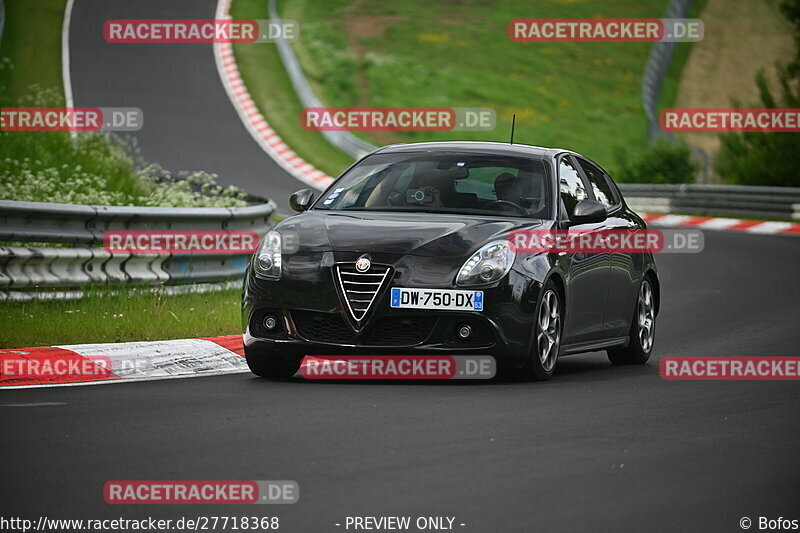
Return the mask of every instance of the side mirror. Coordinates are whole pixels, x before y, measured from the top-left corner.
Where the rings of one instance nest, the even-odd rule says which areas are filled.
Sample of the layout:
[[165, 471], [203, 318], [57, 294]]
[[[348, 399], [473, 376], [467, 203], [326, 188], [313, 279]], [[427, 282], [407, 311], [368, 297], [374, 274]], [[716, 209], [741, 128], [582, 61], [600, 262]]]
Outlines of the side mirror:
[[306, 211], [312, 203], [314, 199], [314, 193], [309, 189], [303, 189], [298, 191], [297, 191], [290, 196], [289, 203], [292, 209], [298, 212]]
[[572, 225], [591, 223], [597, 223], [605, 221], [607, 218], [607, 209], [601, 202], [589, 199], [585, 199], [576, 204], [571, 220]]

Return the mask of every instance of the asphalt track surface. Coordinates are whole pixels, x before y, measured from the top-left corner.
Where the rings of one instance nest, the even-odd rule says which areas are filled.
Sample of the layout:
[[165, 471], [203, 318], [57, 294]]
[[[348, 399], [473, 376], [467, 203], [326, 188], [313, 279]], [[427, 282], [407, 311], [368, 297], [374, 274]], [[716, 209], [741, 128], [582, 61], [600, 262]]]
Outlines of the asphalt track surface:
[[[1, 458], [0, 499], [6, 515], [88, 518], [115, 517], [275, 514], [280, 517], [283, 531], [338, 531], [346, 515], [454, 515], [462, 531], [737, 531], [741, 516], [793, 517], [800, 515], [800, 388], [797, 382], [677, 382], [660, 379], [656, 360], [665, 355], [797, 355], [800, 292], [796, 280], [800, 249], [796, 238], [707, 232], [704, 253], [659, 256], [663, 296], [653, 359], [643, 367], [613, 367], [601, 352], [561, 359], [555, 379], [541, 384], [498, 380], [487, 383], [327, 382], [300, 381], [270, 382], [247, 374], [143, 383], [4, 391], [0, 395]], [[103, 483], [115, 479], [292, 479], [300, 483], [300, 501], [292, 506], [111, 506], [102, 502]], [[64, 405], [9, 407], [27, 402], [60, 403]]]
[[[266, 381], [248, 374], [140, 383], [0, 391], [0, 515], [33, 518], [117, 518], [275, 515], [281, 518], [281, 531], [342, 531], [344, 517], [363, 515], [455, 516], [459, 531], [738, 531], [741, 516], [800, 517], [800, 387], [797, 382], [677, 382], [660, 379], [656, 362], [663, 356], [744, 355], [797, 356], [800, 343], [799, 239], [707, 231], [704, 253], [658, 256], [663, 294], [654, 355], [645, 367], [612, 367], [602, 352], [563, 358], [552, 382], [527, 384], [498, 379], [488, 383]], [[74, 31], [73, 42], [84, 39], [92, 54], [82, 65], [75, 43], [73, 81], [78, 105], [143, 107], [148, 127], [159, 125], [141, 141], [146, 156], [171, 168], [209, 168], [271, 191], [274, 167], [244, 131], [233, 126], [238, 120], [219, 83], [213, 64], [191, 65], [196, 48], [173, 46], [186, 60], [174, 63], [176, 71], [158, 70], [160, 47], [110, 51], [94, 37]], [[298, 504], [269, 506], [111, 506], [102, 501], [102, 484], [115, 479], [290, 479], [299, 482], [301, 495]], [[162, 6], [181, 7], [182, 18], [201, 18], [211, 12], [213, 2], [169, 1]], [[90, 10], [112, 3], [78, 0], [72, 22], [106, 17]], [[110, 74], [98, 72], [114, 53], [132, 62]], [[147, 18], [139, 8], [134, 12], [115, 12], [114, 18]], [[214, 101], [219, 108], [197, 114], [198, 106]], [[109, 94], [129, 94], [129, 99], [112, 99]], [[149, 16], [165, 17], [162, 7]]]
[[75, 105], [79, 107], [137, 107], [143, 110], [144, 129], [131, 134], [137, 138], [144, 158], [172, 171], [203, 170], [218, 174], [220, 183], [240, 186], [251, 193], [274, 198], [281, 212], [289, 213], [288, 198], [291, 193], [306, 186], [289, 175], [264, 152], [246, 130], [227, 95], [218, 75], [211, 44], [110, 44], [103, 39], [103, 23], [110, 19], [214, 19], [216, 0], [76, 0], [73, 8], [70, 35], [71, 76]]

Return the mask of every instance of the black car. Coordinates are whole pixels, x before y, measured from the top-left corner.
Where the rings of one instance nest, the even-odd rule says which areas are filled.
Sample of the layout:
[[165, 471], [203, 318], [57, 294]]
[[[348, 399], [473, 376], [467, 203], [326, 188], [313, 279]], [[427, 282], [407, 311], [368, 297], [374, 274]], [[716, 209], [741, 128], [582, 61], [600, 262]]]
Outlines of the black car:
[[652, 350], [660, 294], [656, 267], [652, 253], [521, 253], [508, 243], [511, 232], [533, 229], [560, 230], [645, 229], [645, 222], [627, 206], [617, 186], [600, 166], [575, 152], [523, 145], [480, 142], [438, 142], [394, 145], [378, 149], [351, 166], [317, 200], [308, 188], [291, 195], [290, 205], [300, 213], [281, 222], [266, 235], [249, 266], [243, 290], [244, 347], [248, 365], [260, 377], [286, 377], [295, 374], [304, 355], [490, 355], [528, 379], [546, 380], [553, 374], [558, 356], [605, 349], [614, 364], [645, 363]]

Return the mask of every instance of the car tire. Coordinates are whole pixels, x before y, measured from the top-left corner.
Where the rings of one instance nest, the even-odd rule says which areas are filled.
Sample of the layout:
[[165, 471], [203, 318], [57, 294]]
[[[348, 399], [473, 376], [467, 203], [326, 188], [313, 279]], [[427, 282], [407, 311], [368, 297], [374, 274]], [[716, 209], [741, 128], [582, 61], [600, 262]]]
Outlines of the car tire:
[[655, 321], [655, 296], [651, 280], [646, 276], [640, 284], [630, 330], [628, 346], [621, 348], [607, 349], [608, 359], [615, 365], [624, 365], [643, 364], [647, 362], [653, 349], [656, 322]]
[[275, 379], [287, 379], [291, 377], [296, 373], [300, 366], [299, 361], [295, 364], [290, 364], [282, 357], [278, 355], [260, 353], [258, 354], [246, 353], [246, 358], [247, 364], [252, 373], [260, 377]]
[[563, 309], [562, 298], [556, 285], [552, 280], [548, 280], [541, 290], [537, 304], [534, 327], [534, 332], [529, 355], [520, 373], [523, 378], [529, 381], [546, 381], [553, 375], [557, 362], [563, 325]]

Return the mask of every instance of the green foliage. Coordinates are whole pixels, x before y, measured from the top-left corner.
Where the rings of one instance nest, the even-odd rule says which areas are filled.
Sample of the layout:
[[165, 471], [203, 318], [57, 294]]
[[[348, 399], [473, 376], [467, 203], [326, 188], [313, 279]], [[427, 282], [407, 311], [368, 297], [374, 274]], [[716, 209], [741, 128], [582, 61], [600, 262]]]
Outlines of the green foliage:
[[[138, 156], [138, 150], [134, 139], [99, 133], [81, 133], [73, 141], [68, 132], [32, 132], [0, 131], [0, 199], [100, 205], [114, 205], [212, 207], [246, 206], [245, 193], [234, 187], [225, 188], [216, 184], [216, 176], [203, 172], [179, 173], [176, 177], [157, 165], [144, 163]], [[55, 89], [43, 89], [33, 85], [25, 96], [13, 104], [20, 107], [63, 107], [61, 94]]]
[[[715, 164], [715, 171], [728, 182], [737, 184], [800, 187], [800, 136], [796, 133], [770, 133], [752, 132], [750, 133], [731, 133], [721, 135], [721, 148]], [[794, 88], [800, 76], [795, 76], [794, 81], [790, 80], [788, 70], [782, 70], [780, 81], [781, 92], [780, 105], [775, 99], [763, 74], [759, 73], [756, 79], [763, 108], [800, 108], [800, 90]]]
[[[606, 166], [613, 158], [614, 146], [624, 146], [633, 153], [646, 149], [647, 120], [641, 106], [642, 71], [651, 43], [514, 43], [508, 36], [508, 21], [530, 11], [532, 3], [521, 0], [494, 2], [467, 0], [454, 3], [423, 0], [388, 0], [356, 4], [346, 0], [280, 0], [281, 15], [299, 21], [303, 36], [292, 45], [306, 74], [322, 102], [328, 106], [486, 107], [495, 109], [497, 121], [493, 131], [353, 132], [376, 145], [404, 142], [459, 140], [508, 141], [512, 117], [516, 113], [516, 140], [521, 143], [574, 149]], [[289, 87], [267, 60], [248, 62], [246, 54], [268, 53], [271, 45], [235, 48], [241, 71], [255, 99], [272, 124], [290, 145], [305, 152], [311, 163], [327, 170], [331, 165], [309, 148], [324, 140], [320, 135], [306, 135], [295, 116], [281, 122], [281, 108], [273, 104]], [[552, 17], [651, 17], [664, 12], [665, 0], [572, 1], [544, 0], [535, 3], [535, 9]], [[264, 0], [236, 0], [233, 4], [235, 18], [258, 18]], [[253, 90], [260, 80], [267, 80], [264, 91]], [[293, 144], [289, 137], [293, 135], [303, 141]], [[251, 3], [254, 11], [243, 11]]]
[[783, 13], [794, 27], [793, 35], [796, 46], [796, 52], [795, 57], [787, 67], [789, 74], [796, 75], [800, 72], [800, 0], [785, 0], [781, 5], [781, 10]]
[[[746, 185], [787, 186], [800, 187], [800, 136], [796, 133], [762, 132], [729, 133], [720, 135], [721, 147], [715, 163], [715, 170], [726, 182]], [[783, 3], [781, 9], [794, 26], [794, 35], [798, 48], [794, 59], [787, 65], [779, 68], [778, 96], [774, 94], [763, 72], [757, 73], [755, 81], [759, 91], [760, 108], [800, 108], [800, 0], [791, 0]], [[738, 102], [733, 105], [739, 107]]]
[[648, 183], [690, 183], [694, 181], [694, 173], [698, 170], [698, 166], [691, 158], [691, 151], [685, 144], [671, 142], [662, 139], [657, 141], [645, 151], [638, 153], [634, 158], [630, 159], [627, 153], [621, 150], [617, 152], [617, 172], [614, 178], [619, 182]]

